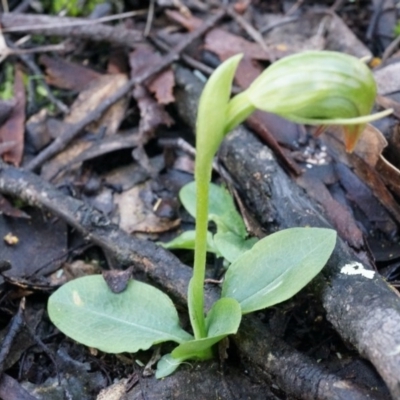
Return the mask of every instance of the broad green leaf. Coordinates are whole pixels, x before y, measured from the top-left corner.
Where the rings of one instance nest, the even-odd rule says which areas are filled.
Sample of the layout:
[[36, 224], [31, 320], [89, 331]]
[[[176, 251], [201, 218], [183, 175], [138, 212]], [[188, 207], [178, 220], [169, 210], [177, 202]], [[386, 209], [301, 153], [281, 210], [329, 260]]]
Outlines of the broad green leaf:
[[[160, 242], [158, 244], [165, 248], [170, 249], [181, 249], [194, 250], [195, 246], [195, 230], [189, 230], [184, 232], [172, 240], [166, 243]], [[214, 244], [213, 237], [210, 231], [207, 234], [207, 251], [213, 253], [217, 253], [217, 250]]]
[[251, 249], [258, 240], [257, 238], [244, 239], [234, 233], [229, 231], [230, 232], [219, 232], [214, 235], [214, 240], [215, 246], [219, 253], [227, 260], [232, 263], [242, 254], [246, 251]]
[[207, 316], [206, 320], [207, 334], [207, 338], [195, 340], [191, 340], [181, 344], [173, 350], [171, 354], [164, 355], [157, 364], [156, 378], [161, 378], [170, 375], [177, 369], [179, 365], [186, 361], [191, 359], [202, 360], [208, 359], [212, 357], [211, 347], [230, 334], [235, 334], [239, 327], [241, 319], [241, 309], [239, 304], [236, 300], [229, 298], [224, 298], [218, 300], [213, 306]]
[[241, 255], [229, 268], [226, 274], [222, 292], [223, 297], [235, 298], [240, 304], [243, 314], [262, 309], [289, 299], [310, 282], [321, 270], [328, 260], [335, 246], [336, 240], [336, 232], [330, 229], [314, 228], [291, 228], [273, 234], [257, 242], [252, 249]]
[[[215, 222], [217, 225], [218, 231], [231, 231], [244, 239], [247, 235], [246, 229], [242, 218], [237, 211], [232, 197], [226, 189], [217, 185], [210, 183], [209, 192], [209, 204], [208, 219]], [[196, 203], [197, 195], [195, 182], [191, 182], [182, 188], [179, 195], [182, 203], [187, 211], [196, 219]]]
[[172, 374], [186, 359], [178, 359], [174, 358], [170, 353], [165, 355], [158, 361], [157, 366], [156, 373], [155, 375], [157, 379], [160, 379], [168, 376]]
[[241, 319], [241, 309], [239, 304], [235, 299], [229, 298], [224, 298], [218, 300], [212, 307], [206, 318], [207, 337], [202, 339], [186, 341], [175, 348], [171, 354], [173, 358], [183, 361], [189, 359], [209, 359], [213, 354], [208, 350], [215, 344], [230, 334], [235, 334], [239, 327]]
[[137, 281], [130, 281], [125, 291], [119, 294], [114, 294], [109, 288], [101, 275], [81, 277], [64, 285], [49, 297], [48, 310], [51, 321], [66, 335], [83, 344], [109, 353], [136, 352], [141, 349], [145, 350], [154, 344], [167, 341], [173, 341], [179, 343], [192, 339], [191, 335], [186, 332], [180, 327], [178, 315], [174, 306], [169, 297], [159, 290], [147, 284]]

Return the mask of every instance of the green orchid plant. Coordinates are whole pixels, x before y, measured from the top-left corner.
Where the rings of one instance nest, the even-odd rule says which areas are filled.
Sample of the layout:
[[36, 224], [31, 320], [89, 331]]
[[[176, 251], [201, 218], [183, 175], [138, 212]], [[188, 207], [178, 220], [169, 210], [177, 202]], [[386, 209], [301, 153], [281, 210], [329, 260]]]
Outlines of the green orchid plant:
[[[224, 266], [234, 262], [242, 253], [252, 248], [258, 239], [254, 237], [248, 238], [248, 234], [243, 219], [236, 209], [234, 201], [226, 188], [210, 183], [209, 190], [209, 198], [208, 221], [213, 222], [216, 228], [216, 233], [214, 234], [209, 230], [207, 234], [207, 251], [214, 254], [220, 258], [224, 258]], [[192, 182], [184, 186], [180, 189], [179, 197], [183, 206], [192, 217], [196, 218], [196, 206], [197, 202], [196, 183]], [[168, 249], [183, 249], [194, 250], [196, 241], [196, 232], [192, 229], [184, 232], [169, 242], [159, 244]]]
[[207, 82], [199, 102], [196, 131], [196, 145], [195, 188], [196, 204], [193, 213], [196, 218], [194, 267], [188, 290], [188, 306], [192, 332], [181, 329], [177, 312], [170, 298], [160, 290], [134, 279], [121, 294], [112, 294], [101, 276], [88, 276], [76, 279], [64, 285], [50, 296], [48, 307], [50, 319], [65, 334], [83, 344], [113, 353], [145, 350], [156, 344], [168, 341], [178, 343], [172, 352], [163, 356], [157, 366], [156, 376], [160, 378], [169, 375], [185, 360], [205, 360], [214, 356], [214, 345], [224, 338], [237, 332], [243, 315], [285, 301], [297, 293], [319, 273], [331, 255], [336, 243], [336, 232], [330, 229], [310, 228], [291, 228], [269, 235], [233, 257], [222, 286], [221, 297], [207, 312], [204, 306], [204, 286], [207, 250], [214, 247], [207, 228], [210, 215], [219, 227], [219, 233], [232, 233], [244, 237], [243, 227], [223, 211], [209, 212], [219, 207], [215, 204], [209, 205], [212, 161], [223, 139], [229, 131], [242, 122], [256, 109], [272, 112], [296, 122], [317, 125], [344, 125], [346, 129], [346, 145], [348, 150], [352, 150], [365, 124], [389, 112], [369, 116], [377, 90], [372, 75], [366, 66], [354, 57], [332, 52], [308, 52], [282, 59], [264, 71], [248, 89], [231, 99], [230, 95], [233, 78], [241, 56], [237, 55], [227, 60], [218, 67]]

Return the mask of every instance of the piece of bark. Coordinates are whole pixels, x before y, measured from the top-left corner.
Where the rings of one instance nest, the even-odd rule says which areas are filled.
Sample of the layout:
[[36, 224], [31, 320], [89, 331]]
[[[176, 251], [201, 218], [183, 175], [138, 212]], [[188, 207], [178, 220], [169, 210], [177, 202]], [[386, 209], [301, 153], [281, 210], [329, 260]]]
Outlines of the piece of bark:
[[[388, 386], [394, 398], [400, 398], [400, 352], [395, 349], [400, 349], [400, 299], [397, 293], [376, 273], [373, 279], [368, 279], [361, 275], [346, 275], [341, 272], [341, 268], [359, 260], [349, 247], [339, 238], [333, 254], [323, 272], [324, 277], [320, 294], [321, 301], [327, 312], [327, 317], [341, 336], [352, 343], [359, 351], [361, 355], [368, 358], [374, 365]], [[247, 205], [251, 209], [262, 224], [270, 231], [298, 226], [331, 227], [320, 210], [286, 174], [280, 167], [268, 147], [264, 146], [246, 129], [239, 127], [225, 139], [219, 153], [221, 159], [242, 192]], [[185, 89], [176, 94], [177, 104], [184, 119], [193, 127], [195, 122], [195, 105], [203, 84], [194, 78], [188, 83], [187, 71], [177, 69], [177, 85], [183, 83]], [[369, 270], [372, 266], [365, 260], [363, 265]], [[184, 76], [180, 78], [181, 70]]]
[[[109, 219], [81, 201], [67, 196], [57, 190], [50, 184], [34, 174], [8, 165], [0, 161], [0, 192], [20, 198], [30, 204], [52, 212], [78, 231], [88, 240], [103, 248], [107, 252], [113, 255], [120, 266], [134, 265], [135, 277], [142, 272], [154, 283], [165, 290], [180, 304], [186, 306], [186, 296], [188, 283], [191, 277], [191, 268], [184, 265], [171, 253], [153, 243], [131, 237], [110, 223]], [[368, 393], [369, 399], [388, 399], [380, 393], [369, 394], [369, 389], [358, 386], [331, 373], [307, 357], [300, 354], [281, 340], [275, 338], [257, 318], [251, 318], [252, 330], [245, 322], [241, 329], [239, 340], [235, 340], [240, 357], [256, 364], [263, 372], [269, 382], [278, 383], [287, 394], [301, 399], [332, 400], [365, 399]], [[206, 287], [206, 306], [209, 310], [212, 303], [218, 298], [219, 292], [215, 287]]]
[[62, 37], [84, 39], [98, 42], [105, 41], [118, 45], [126, 47], [133, 47], [142, 40], [142, 32], [133, 29], [129, 29], [119, 26], [115, 27], [102, 24], [97, 24], [90, 20], [79, 18], [70, 18], [54, 16], [26, 14], [2, 13], [0, 16], [0, 23], [4, 31], [21, 32], [47, 36], [58, 36]]

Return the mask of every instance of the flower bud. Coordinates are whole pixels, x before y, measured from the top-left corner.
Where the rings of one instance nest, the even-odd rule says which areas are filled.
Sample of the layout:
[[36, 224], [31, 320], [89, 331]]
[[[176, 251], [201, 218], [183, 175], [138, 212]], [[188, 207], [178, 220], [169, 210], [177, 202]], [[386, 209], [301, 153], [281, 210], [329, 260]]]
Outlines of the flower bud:
[[258, 109], [276, 114], [297, 123], [313, 125], [344, 125], [346, 150], [352, 151], [366, 123], [379, 118], [390, 113], [390, 110], [374, 115], [370, 115], [376, 95], [376, 86], [372, 73], [364, 63], [355, 57], [346, 54], [328, 51], [310, 51], [283, 58], [266, 69], [250, 86], [240, 97], [232, 109], [241, 109], [240, 105], [249, 102]]

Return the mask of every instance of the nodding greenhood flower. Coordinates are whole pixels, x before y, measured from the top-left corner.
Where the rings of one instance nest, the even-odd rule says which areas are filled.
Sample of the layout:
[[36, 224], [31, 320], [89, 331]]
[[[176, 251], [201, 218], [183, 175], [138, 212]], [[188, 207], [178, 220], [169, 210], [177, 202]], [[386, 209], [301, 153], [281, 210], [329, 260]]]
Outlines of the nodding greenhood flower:
[[346, 150], [352, 152], [367, 122], [373, 121], [391, 113], [391, 109], [370, 116], [376, 94], [376, 85], [372, 74], [368, 67], [360, 60], [350, 55], [328, 51], [310, 51], [283, 58], [269, 67], [251, 84], [249, 88], [232, 99], [228, 107], [228, 121], [225, 132], [229, 131], [248, 116], [256, 109], [270, 112], [297, 123], [313, 125], [343, 125], [345, 133], [345, 142]]

